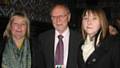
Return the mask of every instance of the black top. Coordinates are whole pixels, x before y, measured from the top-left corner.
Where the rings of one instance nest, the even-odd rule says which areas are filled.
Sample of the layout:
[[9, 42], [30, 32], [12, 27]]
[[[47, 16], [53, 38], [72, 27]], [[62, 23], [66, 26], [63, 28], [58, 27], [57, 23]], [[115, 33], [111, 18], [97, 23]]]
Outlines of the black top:
[[82, 54], [81, 46], [78, 53], [78, 60], [79, 68], [120, 68], [120, 39], [116, 38], [117, 37], [108, 36], [107, 38], [102, 41], [99, 47], [95, 49], [95, 50], [88, 58], [86, 62], [84, 62]]

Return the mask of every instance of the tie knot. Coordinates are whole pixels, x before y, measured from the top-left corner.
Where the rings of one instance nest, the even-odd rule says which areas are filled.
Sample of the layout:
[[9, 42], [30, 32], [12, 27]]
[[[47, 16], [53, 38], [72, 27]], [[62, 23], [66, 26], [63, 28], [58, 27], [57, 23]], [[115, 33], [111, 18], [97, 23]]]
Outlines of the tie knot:
[[58, 39], [62, 39], [64, 37], [62, 35], [58, 35]]

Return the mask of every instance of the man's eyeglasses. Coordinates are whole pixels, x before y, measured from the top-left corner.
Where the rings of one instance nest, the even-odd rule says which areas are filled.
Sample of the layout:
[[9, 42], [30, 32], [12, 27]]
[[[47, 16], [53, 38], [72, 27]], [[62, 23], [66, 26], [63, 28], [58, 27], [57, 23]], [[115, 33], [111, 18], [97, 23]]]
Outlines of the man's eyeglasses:
[[53, 19], [62, 19], [68, 15], [66, 13], [65, 15], [53, 16], [50, 17]]

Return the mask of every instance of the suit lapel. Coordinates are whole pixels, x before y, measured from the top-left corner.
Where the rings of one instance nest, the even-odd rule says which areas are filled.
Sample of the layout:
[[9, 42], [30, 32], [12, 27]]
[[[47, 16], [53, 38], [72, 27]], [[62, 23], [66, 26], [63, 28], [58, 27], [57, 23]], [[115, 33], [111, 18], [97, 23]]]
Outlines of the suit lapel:
[[53, 31], [55, 30], [51, 31], [49, 38], [48, 36], [49, 40], [46, 42], [49, 47], [45, 49], [49, 49], [48, 50], [47, 56], [49, 56], [49, 60], [48, 58], [49, 62], [50, 66], [49, 64], [50, 68], [54, 67], [54, 41], [55, 35], [55, 31]]
[[[71, 29], [70, 32], [69, 45], [68, 55], [67, 64], [67, 68], [72, 68], [76, 68], [76, 65], [75, 65], [77, 61], [76, 59], [77, 57], [77, 49], [79, 45], [80, 40], [76, 34], [74, 34], [74, 33]], [[73, 66], [74, 66], [75, 67], [73, 67]]]
[[110, 45], [109, 45], [105, 42], [108, 40], [104, 40], [99, 46], [89, 57], [86, 62], [87, 63], [94, 63], [100, 60], [101, 58], [102, 57], [107, 53]]
[[71, 33], [70, 35], [69, 44], [68, 55], [67, 64], [67, 68], [69, 68], [70, 62], [72, 61], [71, 57], [72, 53], [71, 55], [72, 52], [70, 52], [74, 50], [72, 49], [74, 49], [72, 45], [73, 45], [72, 41], [73, 42], [71, 38]]

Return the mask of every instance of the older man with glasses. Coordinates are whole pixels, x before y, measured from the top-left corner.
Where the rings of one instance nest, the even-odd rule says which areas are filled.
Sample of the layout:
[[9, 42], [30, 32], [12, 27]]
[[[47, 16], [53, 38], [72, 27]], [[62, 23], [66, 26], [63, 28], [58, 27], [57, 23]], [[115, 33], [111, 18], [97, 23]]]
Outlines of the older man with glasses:
[[68, 23], [70, 22], [71, 14], [68, 7], [66, 5], [59, 3], [60, 4], [55, 4], [51, 11], [50, 15], [51, 15], [52, 24], [54, 28], [54, 29], [47, 31], [39, 35], [39, 40], [41, 43], [40, 42], [41, 49], [43, 53], [44, 60], [45, 62], [46, 68], [77, 68], [77, 51], [79, 46], [81, 42], [79, 41], [81, 41], [80, 34], [78, 32], [74, 31], [73, 30], [69, 28]]

